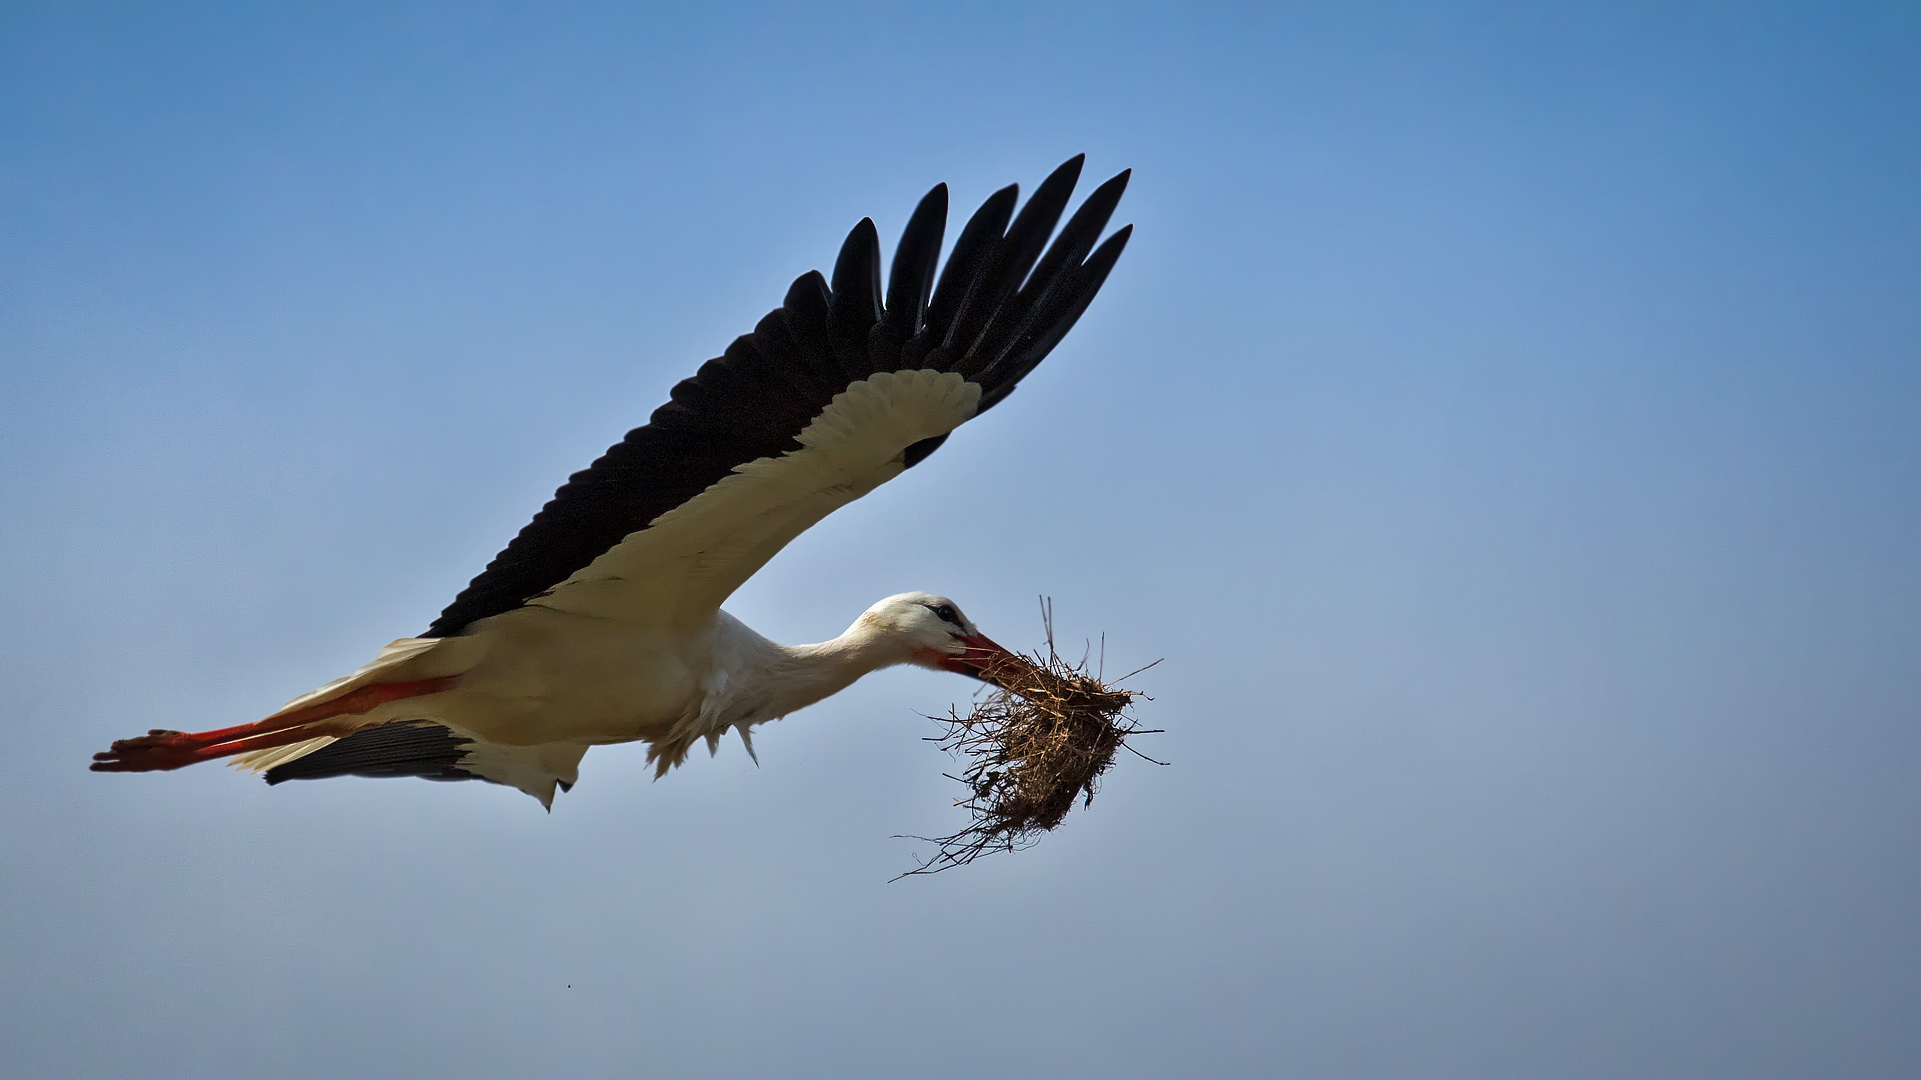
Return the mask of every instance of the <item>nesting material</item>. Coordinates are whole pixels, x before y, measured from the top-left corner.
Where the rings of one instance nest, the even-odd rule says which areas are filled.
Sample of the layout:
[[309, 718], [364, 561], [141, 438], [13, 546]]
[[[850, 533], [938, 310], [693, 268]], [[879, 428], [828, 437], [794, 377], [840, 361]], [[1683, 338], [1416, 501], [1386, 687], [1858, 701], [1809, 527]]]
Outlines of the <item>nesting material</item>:
[[931, 739], [965, 765], [959, 775], [947, 774], [970, 789], [967, 797], [955, 800], [972, 818], [967, 827], [946, 837], [916, 837], [937, 845], [937, 852], [916, 869], [900, 876], [932, 873], [971, 862], [989, 853], [1025, 848], [1061, 824], [1077, 800], [1090, 805], [1100, 779], [1123, 749], [1129, 736], [1159, 732], [1142, 728], [1126, 713], [1140, 693], [1109, 686], [1087, 672], [1087, 662], [1066, 662], [1054, 649], [1050, 612], [1046, 612], [1048, 638], [1046, 652], [1004, 663], [986, 674], [1000, 687], [978, 702], [965, 717], [956, 709], [940, 721], [947, 725], [945, 733]]

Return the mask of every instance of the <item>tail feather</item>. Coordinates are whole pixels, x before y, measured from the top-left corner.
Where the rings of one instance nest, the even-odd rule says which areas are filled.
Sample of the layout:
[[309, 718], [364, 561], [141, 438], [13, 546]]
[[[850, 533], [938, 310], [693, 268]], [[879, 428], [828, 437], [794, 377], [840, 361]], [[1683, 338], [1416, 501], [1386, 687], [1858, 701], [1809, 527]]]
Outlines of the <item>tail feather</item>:
[[266, 749], [238, 755], [229, 762], [230, 767], [253, 773], [265, 772], [276, 766], [303, 757], [338, 741], [340, 737], [327, 735], [280, 747]]
[[436, 661], [448, 656], [464, 640], [457, 638], [430, 639], [424, 638], [400, 638], [383, 647], [375, 658], [351, 674], [331, 681], [314, 690], [294, 698], [264, 719], [269, 719], [326, 702], [373, 683], [397, 681], [405, 677], [437, 676], [458, 673], [460, 666], [441, 663], [430, 664], [435, 670], [401, 672], [402, 667], [437, 651]]

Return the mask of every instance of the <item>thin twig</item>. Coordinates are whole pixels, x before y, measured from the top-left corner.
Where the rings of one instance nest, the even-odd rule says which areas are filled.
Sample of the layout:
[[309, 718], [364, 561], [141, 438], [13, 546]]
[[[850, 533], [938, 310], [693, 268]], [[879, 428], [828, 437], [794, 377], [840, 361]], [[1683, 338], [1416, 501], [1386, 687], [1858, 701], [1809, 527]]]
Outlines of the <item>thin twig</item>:
[[1057, 651], [1051, 598], [1039, 598], [1047, 651], [985, 673], [1001, 688], [976, 703], [965, 718], [956, 709], [938, 720], [948, 727], [935, 741], [965, 765], [959, 776], [947, 775], [969, 788], [968, 796], [954, 801], [971, 816], [969, 826], [946, 837], [913, 837], [936, 845], [936, 851], [904, 876], [936, 873], [998, 851], [1022, 850], [1061, 824], [1076, 802], [1088, 806], [1119, 750], [1126, 749], [1149, 762], [1165, 765], [1126, 743], [1130, 736], [1160, 732], [1143, 728], [1127, 714], [1131, 704], [1146, 695], [1110, 686], [1086, 672], [1092, 661], [1097, 673], [1104, 668], [1105, 640], [1102, 636], [1098, 658], [1089, 640], [1078, 663], [1064, 660]]

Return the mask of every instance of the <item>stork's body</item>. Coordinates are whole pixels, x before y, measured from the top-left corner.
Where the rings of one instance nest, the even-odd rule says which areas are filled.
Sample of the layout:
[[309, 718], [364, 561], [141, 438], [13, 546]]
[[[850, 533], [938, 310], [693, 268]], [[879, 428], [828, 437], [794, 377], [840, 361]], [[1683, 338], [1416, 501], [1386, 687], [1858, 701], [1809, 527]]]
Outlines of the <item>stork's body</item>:
[[[347, 734], [389, 727], [383, 753], [406, 749], [417, 758], [438, 746], [448, 768], [487, 764], [512, 775], [506, 781], [549, 803], [555, 786], [572, 786], [580, 758], [590, 746], [645, 741], [660, 774], [679, 763], [703, 739], [712, 749], [731, 728], [752, 753], [751, 729], [831, 696], [874, 670], [905, 663], [975, 674], [1004, 658], [1003, 651], [973, 628], [946, 598], [910, 592], [880, 601], [838, 637], [817, 644], [787, 645], [767, 639], [722, 610], [703, 626], [671, 632], [535, 607], [504, 614], [470, 635], [441, 639], [400, 639], [359, 672], [295, 700], [255, 727], [285, 734], [286, 744], [250, 750], [236, 760], [243, 767], [268, 771], [295, 762], [327, 766], [318, 750]], [[182, 746], [195, 737], [169, 733], [147, 737], [155, 747]], [[384, 700], [383, 688], [401, 688], [402, 694]], [[935, 612], [953, 611], [951, 624]]]
[[259, 723], [195, 734], [157, 731], [96, 754], [96, 771], [156, 771], [222, 756], [279, 780], [361, 775], [490, 780], [518, 787], [545, 802], [574, 782], [580, 758], [590, 746], [644, 740], [660, 773], [681, 762], [692, 745], [736, 730], [751, 754], [751, 728], [828, 697], [874, 669], [905, 663], [985, 677], [1009, 658], [942, 597], [912, 592], [881, 600], [833, 640], [793, 647], [767, 640], [719, 608], [724, 599], [799, 533], [925, 458], [957, 427], [1004, 397], [1077, 320], [1119, 254], [1127, 230], [1094, 247], [1124, 185], [1125, 173], [1099, 188], [1047, 247], [1080, 168], [1077, 158], [1052, 174], [1010, 225], [1016, 192], [1004, 188], [968, 222], [935, 288], [946, 191], [936, 187], [908, 222], [883, 299], [876, 232], [866, 220], [848, 237], [831, 280], [803, 275], [781, 309], [675, 389], [672, 401], [566, 486], [421, 637], [396, 640], [362, 670], [299, 698]]

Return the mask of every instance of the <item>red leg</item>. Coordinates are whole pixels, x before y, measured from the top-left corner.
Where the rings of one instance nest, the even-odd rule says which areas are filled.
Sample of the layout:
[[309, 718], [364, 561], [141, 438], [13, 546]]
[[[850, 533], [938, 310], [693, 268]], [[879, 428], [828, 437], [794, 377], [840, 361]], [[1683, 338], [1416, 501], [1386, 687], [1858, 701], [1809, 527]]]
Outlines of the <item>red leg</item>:
[[323, 723], [339, 717], [359, 715], [392, 701], [440, 692], [454, 684], [455, 676], [424, 680], [370, 685], [318, 704], [250, 724], [197, 733], [153, 729], [145, 736], [115, 741], [108, 751], [94, 755], [93, 772], [175, 770], [200, 761], [288, 744], [323, 735], [347, 733], [353, 725]]

